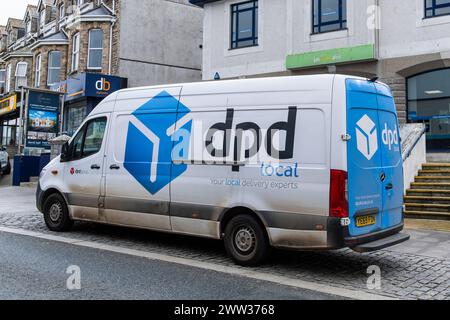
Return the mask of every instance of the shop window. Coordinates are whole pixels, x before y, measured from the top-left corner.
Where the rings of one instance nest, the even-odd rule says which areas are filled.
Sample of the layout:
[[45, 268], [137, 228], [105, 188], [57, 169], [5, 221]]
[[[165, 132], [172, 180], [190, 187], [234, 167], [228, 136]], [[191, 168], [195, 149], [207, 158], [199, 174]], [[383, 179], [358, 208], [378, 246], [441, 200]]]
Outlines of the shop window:
[[101, 70], [102, 68], [103, 45], [103, 30], [99, 29], [94, 29], [89, 31], [89, 39], [88, 62], [88, 69], [97, 69]]
[[439, 16], [448, 15], [450, 14], [450, 0], [425, 0], [425, 18], [430, 18]]
[[259, 1], [255, 0], [231, 5], [231, 49], [234, 49], [258, 45], [258, 2]]
[[319, 33], [335, 31], [345, 29], [347, 28], [347, 5], [346, 0], [313, 0], [313, 34]]
[[43, 57], [39, 54], [36, 58], [35, 76], [35, 87], [39, 87], [40, 86], [41, 76], [42, 58]]
[[27, 71], [28, 63], [26, 62], [18, 62], [16, 66], [16, 70], [15, 74], [16, 80], [16, 90], [18, 90], [22, 87], [26, 87], [27, 85]]
[[50, 51], [48, 57], [48, 77], [47, 82], [48, 86], [50, 86], [59, 82], [60, 82], [61, 59], [61, 53], [58, 51]]
[[76, 71], [78, 70], [79, 62], [80, 41], [80, 34], [78, 33], [73, 36], [72, 49], [72, 71]]
[[79, 128], [82, 123], [87, 115], [87, 110], [86, 106], [81, 106], [83, 107], [70, 107], [67, 112], [66, 118], [66, 128], [67, 134], [72, 135], [73, 135], [75, 131]]
[[431, 139], [437, 143], [428, 146], [432, 148], [445, 142], [445, 146], [450, 145], [450, 83], [448, 80], [450, 77], [450, 68], [423, 73], [409, 78], [408, 77], [407, 84], [408, 110], [408, 120], [412, 122], [424, 122], [427, 126], [427, 138], [429, 143]]

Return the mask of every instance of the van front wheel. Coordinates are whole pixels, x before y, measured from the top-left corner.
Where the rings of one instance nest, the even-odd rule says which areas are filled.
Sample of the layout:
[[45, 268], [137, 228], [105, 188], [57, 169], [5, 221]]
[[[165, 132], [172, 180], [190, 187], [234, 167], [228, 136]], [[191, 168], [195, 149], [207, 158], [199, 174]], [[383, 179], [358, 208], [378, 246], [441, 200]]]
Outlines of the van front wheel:
[[73, 226], [73, 222], [70, 218], [67, 206], [63, 197], [59, 194], [55, 194], [57, 193], [51, 195], [45, 200], [44, 205], [44, 219], [47, 226], [51, 231], [61, 232], [71, 230], [69, 229]]
[[226, 250], [229, 256], [238, 264], [244, 266], [255, 266], [261, 264], [267, 257], [269, 249], [269, 245], [266, 234], [264, 230], [255, 218], [249, 215], [238, 215], [229, 221], [226, 227], [224, 241]]

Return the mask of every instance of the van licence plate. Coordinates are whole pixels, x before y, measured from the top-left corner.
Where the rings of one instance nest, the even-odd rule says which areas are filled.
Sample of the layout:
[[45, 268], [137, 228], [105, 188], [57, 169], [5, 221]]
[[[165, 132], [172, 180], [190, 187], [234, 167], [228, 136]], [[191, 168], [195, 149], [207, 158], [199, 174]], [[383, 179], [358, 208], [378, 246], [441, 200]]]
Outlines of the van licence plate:
[[376, 224], [376, 216], [374, 215], [367, 215], [369, 216], [364, 216], [356, 217], [356, 226], [359, 227], [364, 227]]

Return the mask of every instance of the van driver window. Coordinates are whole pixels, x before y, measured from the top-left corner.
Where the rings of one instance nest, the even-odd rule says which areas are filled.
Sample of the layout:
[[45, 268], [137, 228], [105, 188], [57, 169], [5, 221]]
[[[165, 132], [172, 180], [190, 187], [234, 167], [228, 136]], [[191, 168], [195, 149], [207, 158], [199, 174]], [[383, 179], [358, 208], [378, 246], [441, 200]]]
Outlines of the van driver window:
[[105, 131], [106, 125], [106, 118], [100, 118], [94, 120], [87, 125], [85, 138], [84, 142], [83, 153], [83, 157], [87, 157], [91, 155], [95, 154], [100, 151]]
[[72, 159], [74, 160], [81, 159], [82, 151], [82, 144], [84, 133], [84, 129], [80, 130], [74, 139], [72, 145], [73, 145], [72, 150], [73, 150]]
[[90, 156], [95, 154], [99, 152], [101, 148], [106, 126], [107, 120], [104, 116], [90, 121], [83, 126], [74, 138], [71, 147], [72, 151], [72, 160], [79, 160]]

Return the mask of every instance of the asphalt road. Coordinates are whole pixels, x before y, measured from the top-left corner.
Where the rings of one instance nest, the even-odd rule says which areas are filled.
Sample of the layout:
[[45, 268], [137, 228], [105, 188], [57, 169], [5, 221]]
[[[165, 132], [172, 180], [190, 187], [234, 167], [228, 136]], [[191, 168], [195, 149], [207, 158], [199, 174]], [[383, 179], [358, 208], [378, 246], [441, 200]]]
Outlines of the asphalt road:
[[[236, 300], [259, 299], [289, 300], [294, 299], [339, 299], [338, 297], [312, 291], [299, 289], [222, 273], [132, 256], [29, 237], [0, 232], [0, 299], [139, 299], [185, 299], [189, 300], [204, 299]], [[80, 267], [80, 290], [68, 290], [67, 279], [72, 275], [67, 273], [67, 268], [74, 265]]]

